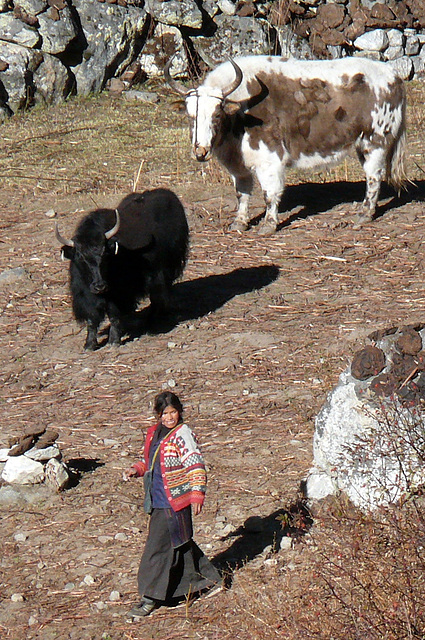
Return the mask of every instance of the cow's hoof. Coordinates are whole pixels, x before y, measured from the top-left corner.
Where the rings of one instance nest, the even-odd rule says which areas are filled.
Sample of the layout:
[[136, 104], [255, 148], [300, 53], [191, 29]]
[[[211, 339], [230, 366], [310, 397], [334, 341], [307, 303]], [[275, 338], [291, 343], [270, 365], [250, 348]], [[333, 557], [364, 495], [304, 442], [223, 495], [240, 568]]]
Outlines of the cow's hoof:
[[233, 231], [242, 232], [247, 230], [249, 225], [245, 222], [240, 220], [236, 220], [229, 226], [229, 231]]
[[262, 236], [270, 236], [274, 234], [276, 230], [277, 226], [275, 222], [265, 219], [258, 227], [258, 234]]

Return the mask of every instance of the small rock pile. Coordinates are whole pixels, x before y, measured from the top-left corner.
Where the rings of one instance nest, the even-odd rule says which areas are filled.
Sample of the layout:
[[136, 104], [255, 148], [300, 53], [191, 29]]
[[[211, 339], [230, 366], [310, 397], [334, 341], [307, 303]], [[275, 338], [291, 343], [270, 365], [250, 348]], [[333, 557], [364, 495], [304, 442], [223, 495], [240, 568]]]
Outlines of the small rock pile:
[[1, 479], [3, 483], [26, 485], [45, 483], [55, 489], [61, 491], [69, 485], [71, 474], [65, 463], [61, 461], [62, 455], [56, 441], [59, 436], [57, 431], [43, 427], [30, 429], [19, 436], [14, 437], [10, 439], [8, 448], [0, 449], [0, 469], [2, 466]]
[[[371, 401], [381, 399], [396, 399], [406, 406], [419, 405], [425, 403], [425, 351], [423, 351], [421, 332], [425, 325], [419, 324], [400, 328], [396, 327], [374, 332], [368, 336], [372, 343], [356, 353], [351, 364], [351, 375], [357, 380], [364, 383], [357, 385], [356, 389], [359, 399], [366, 397]], [[380, 344], [382, 348], [378, 347], [376, 343]]]

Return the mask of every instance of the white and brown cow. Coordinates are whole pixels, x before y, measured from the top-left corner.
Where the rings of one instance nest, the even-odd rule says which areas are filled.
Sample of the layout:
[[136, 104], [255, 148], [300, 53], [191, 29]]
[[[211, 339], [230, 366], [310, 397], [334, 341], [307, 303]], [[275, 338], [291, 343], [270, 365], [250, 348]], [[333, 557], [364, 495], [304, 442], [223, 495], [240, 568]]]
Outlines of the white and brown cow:
[[375, 212], [381, 181], [386, 180], [399, 189], [405, 182], [404, 157], [406, 136], [405, 127], [405, 94], [403, 82], [389, 65], [362, 58], [346, 58], [337, 60], [307, 61], [267, 56], [245, 56], [222, 63], [207, 75], [205, 81], [198, 88], [189, 90], [171, 78], [169, 60], [163, 72], [170, 86], [185, 97], [187, 111], [193, 122], [192, 140], [194, 157], [201, 162], [209, 160], [213, 154], [230, 173], [236, 188], [239, 205], [231, 230], [246, 230], [249, 221], [248, 206], [253, 187], [253, 173], [257, 176], [265, 197], [266, 213], [259, 232], [265, 234], [275, 232], [278, 222], [278, 208], [284, 189], [287, 168], [317, 168], [339, 164], [354, 145], [366, 175], [366, 193], [357, 225], [371, 220]]

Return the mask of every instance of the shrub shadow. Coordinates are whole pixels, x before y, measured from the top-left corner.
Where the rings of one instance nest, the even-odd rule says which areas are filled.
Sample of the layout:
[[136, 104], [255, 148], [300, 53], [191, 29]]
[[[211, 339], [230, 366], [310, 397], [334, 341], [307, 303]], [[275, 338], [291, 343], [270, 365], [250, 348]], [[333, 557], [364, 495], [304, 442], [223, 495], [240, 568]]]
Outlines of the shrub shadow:
[[262, 265], [254, 267], [239, 268], [225, 274], [207, 276], [175, 284], [172, 291], [172, 308], [160, 318], [150, 319], [148, 306], [135, 314], [128, 325], [129, 341], [147, 333], [154, 335], [171, 331], [179, 323], [200, 318], [220, 308], [227, 302], [236, 296], [245, 294], [263, 288], [276, 280], [279, 274], [279, 268], [275, 265]]
[[211, 560], [223, 576], [224, 586], [229, 589], [233, 580], [233, 573], [238, 569], [256, 558], [269, 548], [269, 553], [274, 554], [279, 551], [282, 539], [286, 537], [298, 539], [305, 535], [313, 524], [313, 519], [304, 501], [300, 500], [291, 506], [289, 510], [281, 509], [277, 510], [265, 517], [253, 516], [247, 519], [242, 526], [222, 538], [222, 541], [234, 539], [231, 545], [224, 551], [215, 556]]

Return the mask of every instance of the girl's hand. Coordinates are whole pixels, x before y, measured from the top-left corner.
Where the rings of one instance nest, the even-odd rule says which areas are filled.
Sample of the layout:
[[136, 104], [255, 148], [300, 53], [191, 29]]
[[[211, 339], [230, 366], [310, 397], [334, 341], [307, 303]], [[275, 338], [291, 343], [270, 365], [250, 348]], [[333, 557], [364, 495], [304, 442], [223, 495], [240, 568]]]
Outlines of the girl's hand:
[[200, 514], [202, 510], [202, 505], [198, 503], [193, 503], [192, 505], [192, 509], [193, 513], [195, 516]]
[[123, 472], [122, 477], [124, 481], [129, 481], [131, 477], [133, 477], [137, 476], [137, 470], [133, 467], [131, 467], [124, 471]]

